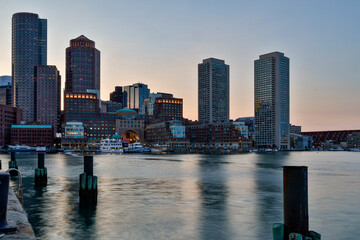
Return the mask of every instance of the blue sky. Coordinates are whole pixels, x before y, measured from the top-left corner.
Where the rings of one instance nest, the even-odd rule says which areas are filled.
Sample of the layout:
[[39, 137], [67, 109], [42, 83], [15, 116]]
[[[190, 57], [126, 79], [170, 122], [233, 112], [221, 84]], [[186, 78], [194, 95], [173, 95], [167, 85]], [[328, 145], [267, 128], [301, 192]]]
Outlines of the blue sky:
[[184, 99], [184, 116], [193, 120], [197, 119], [197, 64], [207, 57], [223, 58], [230, 67], [230, 117], [234, 118], [254, 115], [253, 99], [254, 61], [259, 55], [274, 51], [280, 51], [290, 58], [290, 88], [291, 114], [290, 119], [293, 124], [302, 125], [304, 130], [359, 129], [360, 125], [360, 80], [357, 72], [360, 65], [360, 1], [188, 1], [84, 1], [0, 0], [0, 75], [11, 74], [11, 15], [17, 12], [31, 12], [38, 13], [40, 17], [48, 19], [48, 64], [57, 66], [65, 82], [65, 49], [69, 44], [69, 40], [83, 34], [96, 42], [96, 46], [101, 52], [101, 95], [105, 101], [116, 84], [120, 86], [140, 82], [148, 84], [152, 92], [169, 92]]

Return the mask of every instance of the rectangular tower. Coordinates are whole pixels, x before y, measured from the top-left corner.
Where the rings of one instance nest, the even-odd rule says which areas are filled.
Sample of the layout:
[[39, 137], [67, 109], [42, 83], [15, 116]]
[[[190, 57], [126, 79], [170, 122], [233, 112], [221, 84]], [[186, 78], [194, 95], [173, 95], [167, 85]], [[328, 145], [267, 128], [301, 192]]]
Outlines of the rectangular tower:
[[61, 129], [57, 129], [60, 116], [61, 100], [61, 78], [56, 66], [39, 65], [35, 67], [34, 77], [35, 87], [35, 115], [37, 123], [48, 125], [52, 125], [55, 131], [59, 131]]
[[12, 83], [13, 88], [12, 101], [13, 106], [21, 108], [23, 111], [24, 120], [32, 122], [35, 121], [34, 109], [35, 107], [35, 99], [34, 95], [35, 91], [34, 86], [34, 67], [38, 65], [47, 65], [47, 19], [39, 19], [37, 14], [31, 13], [15, 13], [12, 18]]
[[198, 65], [198, 117], [200, 122], [227, 121], [229, 120], [229, 65], [225, 64], [224, 60], [221, 60], [213, 58], [205, 59], [202, 63]]
[[261, 55], [259, 59], [255, 60], [254, 79], [254, 85], [255, 89], [254, 93], [255, 111], [255, 145], [259, 148], [268, 148], [275, 147], [281, 150], [285, 150], [290, 149], [290, 143], [289, 104], [289, 58], [285, 57], [283, 53], [277, 52], [273, 52], [265, 55]]

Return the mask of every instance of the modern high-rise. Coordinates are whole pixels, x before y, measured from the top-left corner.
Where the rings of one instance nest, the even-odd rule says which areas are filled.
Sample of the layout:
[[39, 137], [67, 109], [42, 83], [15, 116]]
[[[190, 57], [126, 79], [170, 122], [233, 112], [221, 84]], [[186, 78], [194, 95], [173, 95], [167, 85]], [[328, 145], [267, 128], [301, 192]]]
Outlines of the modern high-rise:
[[254, 97], [255, 107], [255, 145], [259, 148], [268, 148], [275, 147], [281, 150], [290, 149], [290, 135], [289, 108], [289, 58], [285, 57], [283, 53], [277, 52], [274, 52], [262, 55], [255, 61], [254, 80], [255, 93]]
[[100, 51], [95, 48], [95, 42], [82, 35], [77, 38], [70, 40], [70, 47], [66, 48], [66, 77], [65, 92], [87, 92], [88, 89], [100, 90]]
[[13, 106], [21, 108], [23, 111], [23, 120], [32, 122], [35, 121], [34, 104], [35, 104], [34, 87], [34, 67], [38, 65], [47, 65], [47, 19], [40, 19], [37, 14], [23, 12], [14, 14], [12, 18], [12, 87], [13, 91], [12, 98], [13, 98], [12, 102]]
[[149, 90], [148, 85], [141, 83], [137, 83], [129, 86], [125, 86], [123, 89], [124, 99], [124, 108], [133, 109], [140, 111], [142, 111], [145, 99], [149, 98], [150, 92], [150, 88]]
[[198, 64], [198, 117], [200, 122], [228, 121], [229, 119], [229, 65], [225, 64], [224, 60], [221, 60], [213, 58], [203, 60], [203, 63]]
[[39, 65], [35, 67], [34, 77], [35, 89], [35, 116], [37, 123], [47, 125], [52, 125], [55, 131], [59, 131], [58, 127], [60, 115], [61, 101], [61, 77], [58, 70], [57, 70], [56, 66], [44, 65]]

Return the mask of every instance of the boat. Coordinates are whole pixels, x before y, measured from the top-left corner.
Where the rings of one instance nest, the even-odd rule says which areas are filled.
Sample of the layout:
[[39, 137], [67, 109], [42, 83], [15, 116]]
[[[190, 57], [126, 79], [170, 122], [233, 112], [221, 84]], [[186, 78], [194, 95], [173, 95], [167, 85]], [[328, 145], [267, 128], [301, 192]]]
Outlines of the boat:
[[9, 145], [8, 148], [7, 152], [27, 152], [36, 151], [36, 148], [35, 147], [31, 147], [26, 145]]
[[138, 142], [135, 142], [128, 145], [128, 146], [124, 148], [124, 152], [127, 153], [150, 153], [151, 151], [152, 150], [148, 147], [143, 146], [142, 144]]
[[103, 139], [101, 140], [100, 145], [100, 151], [103, 153], [123, 153], [122, 137], [116, 134], [111, 137], [112, 138]]
[[36, 152], [46, 152], [46, 146], [39, 146], [37, 147], [36, 148]]
[[328, 149], [330, 151], [342, 151], [344, 150], [340, 147], [336, 148], [332, 148]]

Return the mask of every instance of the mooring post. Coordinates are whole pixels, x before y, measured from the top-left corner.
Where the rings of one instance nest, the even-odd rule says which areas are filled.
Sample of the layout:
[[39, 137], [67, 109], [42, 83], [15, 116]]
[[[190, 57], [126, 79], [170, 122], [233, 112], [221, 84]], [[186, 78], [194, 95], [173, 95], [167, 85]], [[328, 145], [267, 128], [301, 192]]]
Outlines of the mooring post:
[[[8, 162], [9, 168], [9, 169], [11, 168], [18, 169], [18, 164], [16, 160], [16, 155], [15, 155], [16, 153], [15, 152], [11, 152], [11, 161]], [[16, 176], [18, 175], [17, 171], [11, 171], [8, 173], [12, 176]]]
[[309, 231], [308, 199], [308, 170], [306, 166], [283, 166], [283, 188], [284, 230], [284, 239], [288, 240], [289, 234], [292, 233], [298, 233], [306, 236]]
[[83, 205], [96, 205], [97, 201], [97, 176], [93, 176], [93, 156], [84, 156], [84, 173], [80, 174], [80, 183], [79, 192], [80, 204]]
[[2, 161], [0, 159], [0, 171], [2, 168]]
[[7, 212], [8, 197], [9, 187], [9, 179], [10, 175], [7, 173], [0, 173], [0, 232], [9, 232], [16, 231], [17, 229], [16, 225], [8, 223], [6, 218]]
[[43, 187], [47, 186], [47, 168], [45, 168], [45, 154], [43, 153], [38, 153], [38, 168], [35, 169], [35, 186], [38, 187]]

